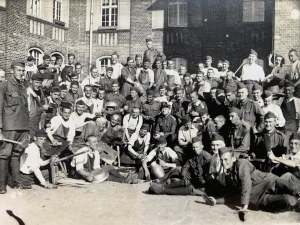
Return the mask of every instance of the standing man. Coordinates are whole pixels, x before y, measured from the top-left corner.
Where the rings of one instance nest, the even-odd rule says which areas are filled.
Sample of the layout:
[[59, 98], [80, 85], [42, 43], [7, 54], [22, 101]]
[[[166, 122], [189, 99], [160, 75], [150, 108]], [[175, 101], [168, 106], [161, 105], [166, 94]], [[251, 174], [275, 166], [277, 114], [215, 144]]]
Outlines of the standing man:
[[72, 72], [76, 71], [75, 70], [75, 55], [73, 53], [69, 53], [68, 56], [68, 65], [65, 66], [73, 67], [72, 68]]
[[291, 80], [294, 84], [295, 89], [294, 96], [298, 98], [300, 97], [300, 63], [299, 56], [298, 52], [294, 49], [291, 49], [289, 52], [289, 58], [292, 64], [290, 73], [290, 77], [289, 80]]
[[[28, 138], [29, 124], [29, 115], [26, 88], [22, 82], [25, 71], [25, 63], [20, 60], [14, 60], [12, 63], [12, 76], [8, 77], [2, 84], [0, 91], [0, 140], [4, 138], [21, 142]], [[12, 175], [11, 180], [11, 188], [29, 188], [19, 182], [20, 178], [20, 165], [19, 160], [22, 150], [23, 150], [20, 145], [13, 144], [2, 141], [0, 149], [0, 194], [6, 194], [6, 188], [8, 172], [8, 164], [10, 160], [11, 171]]]
[[118, 56], [117, 52], [113, 52], [111, 56], [111, 67], [113, 68], [113, 72], [111, 78], [114, 79], [119, 79], [121, 75], [121, 73], [123, 66], [118, 60], [119, 60], [119, 54]]
[[205, 76], [207, 75], [208, 69], [213, 69], [214, 73], [214, 76], [217, 78], [219, 78], [219, 72], [217, 68], [212, 67], [212, 58], [211, 56], [207, 56], [205, 57], [205, 61], [206, 67], [204, 69]]
[[27, 63], [25, 67], [26, 74], [25, 76], [25, 80], [29, 81], [31, 79], [32, 75], [36, 73], [37, 71], [37, 67], [34, 63], [35, 59], [34, 57], [30, 55], [29, 57], [28, 55], [27, 62]]
[[155, 61], [158, 56], [162, 58], [161, 59], [162, 61], [166, 60], [166, 56], [161, 52], [155, 48], [153, 46], [153, 40], [151, 38], [147, 38], [149, 39], [146, 39], [146, 42], [147, 50], [145, 50], [144, 55], [144, 57], [142, 58], [146, 59], [146, 58], [150, 59], [151, 63], [150, 66], [151, 64], [150, 68], [151, 68]]

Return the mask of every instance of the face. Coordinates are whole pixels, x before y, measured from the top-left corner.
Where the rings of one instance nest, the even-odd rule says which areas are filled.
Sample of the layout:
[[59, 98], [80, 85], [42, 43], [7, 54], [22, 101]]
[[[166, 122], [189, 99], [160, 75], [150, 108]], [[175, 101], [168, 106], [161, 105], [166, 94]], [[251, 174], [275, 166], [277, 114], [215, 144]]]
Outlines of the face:
[[191, 78], [189, 77], [184, 77], [184, 83], [186, 84], [190, 84], [190, 82]]
[[202, 63], [199, 63], [198, 66], [198, 71], [203, 71], [205, 67], [206, 66]]
[[61, 90], [60, 95], [60, 96], [63, 100], [66, 96], [68, 91], [66, 90]]
[[201, 120], [203, 124], [204, 123], [208, 120], [206, 119], [209, 119], [209, 115], [207, 114], [205, 114], [201, 116]]
[[214, 121], [215, 125], [218, 130], [220, 130], [225, 123], [224, 121], [217, 118], [215, 118]]
[[13, 75], [15, 78], [15, 79], [19, 80], [23, 79], [25, 72], [25, 67], [21, 66], [14, 66], [13, 71]]
[[196, 103], [198, 100], [198, 95], [195, 93], [193, 93], [190, 95], [192, 103]]
[[44, 62], [45, 65], [49, 65], [51, 61], [51, 59], [45, 59]]
[[70, 56], [69, 58], [68, 56], [68, 60], [69, 64], [74, 64], [75, 62], [75, 57], [74, 56]]
[[81, 65], [77, 65], [75, 68], [76, 73], [81, 74], [82, 68], [82, 66]]
[[46, 137], [35, 137], [35, 142], [38, 147], [42, 148], [46, 140]]
[[225, 170], [228, 170], [232, 168], [235, 161], [235, 157], [233, 156], [231, 152], [226, 152], [228, 153], [225, 153], [220, 156], [221, 162], [222, 165]]
[[253, 98], [255, 101], [259, 101], [257, 100], [261, 99], [262, 91], [260, 90], [254, 90], [255, 91], [252, 91]]
[[155, 64], [158, 69], [159, 69], [163, 66], [162, 65], [161, 61], [156, 61], [156, 63]]
[[53, 83], [54, 80], [50, 79], [45, 79], [42, 84], [44, 86], [42, 87], [50, 88]]
[[98, 147], [98, 141], [96, 137], [89, 137], [88, 141], [87, 145], [88, 143], [88, 145], [92, 150], [96, 150]]
[[55, 100], [57, 100], [59, 96], [60, 92], [51, 92], [50, 94], [52, 99]]
[[132, 59], [127, 62], [127, 63], [130, 68], [133, 68], [134, 66], [134, 60]]
[[28, 61], [27, 64], [29, 66], [33, 66], [34, 65], [34, 61]]
[[142, 136], [142, 138], [146, 136], [147, 132], [148, 131], [144, 129], [140, 129], [139, 134], [141, 138]]
[[256, 55], [252, 54], [251, 53], [248, 57], [249, 63], [252, 64], [254, 63], [257, 58]]
[[229, 64], [227, 63], [223, 63], [222, 66], [223, 71], [225, 71], [229, 68]]
[[63, 62], [63, 61], [60, 57], [59, 60], [58, 58], [56, 62], [57, 64], [57, 65], [61, 66]]
[[237, 123], [241, 120], [240, 119], [237, 113], [231, 112], [233, 113], [229, 113], [229, 119], [233, 125], [239, 124]]
[[142, 58], [141, 57], [137, 57], [136, 59], [136, 63], [137, 65], [141, 65], [142, 63]]
[[196, 142], [192, 144], [192, 147], [195, 153], [198, 155], [202, 152], [203, 148], [203, 146], [202, 142], [198, 141], [200, 142]]
[[212, 70], [208, 70], [207, 72], [207, 76], [208, 78], [212, 78], [214, 75], [214, 71]]
[[160, 96], [165, 96], [166, 92], [166, 89], [164, 88], [160, 89], [159, 92]]
[[181, 66], [179, 70], [179, 74], [184, 75], [187, 71], [186, 67], [182, 66]]
[[176, 96], [177, 100], [181, 100], [183, 98], [183, 94], [184, 96], [183, 90], [178, 90], [176, 94]]
[[152, 102], [154, 98], [153, 95], [147, 95], [147, 100], [148, 102]]
[[153, 46], [153, 42], [152, 41], [148, 41], [147, 43], [146, 41], [146, 45], [148, 49], [151, 49]]
[[94, 100], [97, 96], [97, 90], [93, 90], [92, 93], [92, 98], [94, 98]]
[[203, 74], [202, 73], [198, 73], [196, 76], [197, 83], [198, 81], [199, 83], [203, 81]]
[[139, 116], [140, 110], [138, 108], [134, 108], [132, 112], [132, 116], [133, 118], [137, 118]]
[[159, 151], [163, 151], [165, 148], [167, 144], [168, 143], [160, 143], [162, 144], [158, 144], [158, 149]]
[[168, 61], [168, 68], [171, 69], [169, 70], [174, 69], [174, 62], [172, 61]]
[[137, 96], [137, 92], [135, 90], [131, 90], [130, 93], [131, 97], [135, 99]]
[[150, 63], [146, 61], [143, 63], [143, 67], [146, 69], [148, 69], [150, 65]]
[[162, 68], [165, 69], [167, 69], [167, 62], [163, 62], [162, 64]]
[[72, 76], [71, 79], [71, 81], [78, 81], [78, 76]]
[[53, 57], [52, 55], [50, 62], [50, 64], [55, 65], [56, 61], [56, 57]]
[[247, 98], [248, 94], [248, 90], [245, 88], [241, 88], [243, 89], [239, 89], [238, 92], [238, 96], [240, 100], [245, 100]]
[[274, 118], [268, 118], [270, 119], [265, 119], [264, 121], [265, 129], [268, 131], [273, 131], [275, 128], [276, 123], [276, 119]]
[[231, 72], [227, 72], [226, 75], [226, 79], [228, 80], [232, 79], [233, 75], [233, 73]]
[[0, 71], [0, 82], [3, 82], [5, 79], [5, 71]]
[[227, 100], [230, 102], [232, 102], [235, 98], [236, 97], [234, 93], [232, 92], [227, 92], [226, 95]]
[[39, 71], [41, 74], [45, 74], [46, 70], [44, 69], [40, 69]]
[[116, 55], [112, 55], [111, 57], [111, 61], [113, 65], [117, 63], [118, 61], [118, 56]]
[[275, 63], [276, 65], [280, 66], [283, 59], [282, 57], [276, 57], [275, 59]]
[[119, 90], [119, 85], [117, 84], [113, 84], [112, 87], [112, 91], [114, 92], [118, 92]]
[[99, 90], [98, 92], [98, 96], [100, 100], [104, 99], [105, 95], [105, 91], [103, 90]]
[[69, 120], [72, 110], [71, 109], [63, 108], [61, 116], [62, 116], [62, 117], [65, 121]]
[[184, 126], [186, 129], [190, 129], [192, 125], [192, 122], [189, 122], [184, 125]]
[[92, 94], [92, 88], [90, 87], [85, 87], [84, 89], [85, 97], [90, 98]]
[[300, 150], [300, 140], [294, 139], [293, 139], [289, 141], [289, 145], [291, 153], [294, 154], [298, 153]]
[[170, 111], [170, 108], [166, 107], [163, 107], [162, 110], [162, 114], [164, 115], [168, 115]]
[[293, 96], [294, 91], [294, 87], [285, 87], [284, 91], [286, 98], [292, 98]]
[[216, 98], [216, 95], [217, 89], [211, 89], [210, 94], [212, 98]]
[[119, 116], [117, 115], [113, 115], [111, 118], [111, 126], [113, 127], [119, 124]]
[[209, 67], [210, 67], [212, 63], [212, 60], [210, 59], [206, 60], [205, 62], [208, 68]]
[[108, 78], [111, 78], [112, 77], [112, 73], [114, 72], [110, 71], [106, 71], [106, 74]]
[[273, 97], [268, 97], [270, 98], [265, 98], [264, 101], [265, 108], [266, 107], [268, 106], [271, 105], [273, 99], [271, 98]]
[[214, 154], [218, 154], [218, 150], [223, 147], [225, 147], [225, 144], [221, 141], [212, 141], [211, 144], [211, 148]]
[[32, 82], [32, 87], [34, 91], [38, 91], [42, 85], [42, 81], [34, 80]]
[[296, 52], [293, 51], [289, 53], [289, 58], [292, 63], [296, 62], [297, 61], [299, 57], [297, 56]]
[[82, 115], [86, 107], [84, 106], [86, 105], [78, 105], [77, 103], [76, 107], [76, 111], [78, 115]]
[[91, 71], [91, 75], [93, 78], [97, 78], [99, 76], [98, 71], [98, 70], [99, 69], [95, 68]]

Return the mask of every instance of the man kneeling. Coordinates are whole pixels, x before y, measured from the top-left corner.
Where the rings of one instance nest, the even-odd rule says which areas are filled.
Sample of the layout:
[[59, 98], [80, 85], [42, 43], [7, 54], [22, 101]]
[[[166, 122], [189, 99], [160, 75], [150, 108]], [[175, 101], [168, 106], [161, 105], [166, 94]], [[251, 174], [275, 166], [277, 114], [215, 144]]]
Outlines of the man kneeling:
[[91, 135], [87, 137], [86, 146], [80, 149], [76, 153], [84, 152], [83, 153], [74, 157], [71, 164], [76, 170], [78, 177], [83, 179], [89, 182], [101, 182], [105, 180], [122, 183], [128, 183], [133, 184], [138, 183], [137, 174], [132, 174], [130, 171], [127, 177], [122, 176], [118, 171], [114, 169], [114, 167], [110, 165], [104, 166], [101, 169], [100, 162], [100, 156], [98, 148], [98, 141], [96, 135]]

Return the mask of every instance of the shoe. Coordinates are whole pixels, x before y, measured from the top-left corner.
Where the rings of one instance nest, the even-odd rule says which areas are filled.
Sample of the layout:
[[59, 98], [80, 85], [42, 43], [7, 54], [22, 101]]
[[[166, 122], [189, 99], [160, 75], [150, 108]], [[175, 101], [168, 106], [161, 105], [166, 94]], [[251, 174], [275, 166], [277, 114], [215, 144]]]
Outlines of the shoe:
[[211, 196], [204, 195], [202, 196], [206, 203], [207, 204], [211, 206], [217, 205], [216, 204], [217, 202], [215, 198]]
[[153, 183], [150, 183], [149, 193], [150, 192], [154, 194], [163, 194], [165, 190], [164, 185], [152, 182]]
[[24, 184], [17, 182], [13, 182], [15, 183], [12, 183], [10, 187], [13, 189], [32, 189], [32, 187], [33, 186]]
[[139, 174], [134, 173], [131, 171], [130, 170], [126, 178], [126, 183], [133, 184], [137, 184], [139, 182], [138, 175]]
[[6, 194], [7, 192], [6, 188], [4, 187], [0, 187], [0, 194]]

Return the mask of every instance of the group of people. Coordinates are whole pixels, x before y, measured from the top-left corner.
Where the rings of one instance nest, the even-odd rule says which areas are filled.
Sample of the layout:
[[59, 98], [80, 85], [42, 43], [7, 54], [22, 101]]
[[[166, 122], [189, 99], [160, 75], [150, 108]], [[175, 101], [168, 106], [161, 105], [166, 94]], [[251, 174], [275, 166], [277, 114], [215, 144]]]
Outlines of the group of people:
[[[205, 63], [199, 62], [194, 74], [188, 72], [186, 66], [182, 65], [176, 71], [174, 61], [155, 48], [151, 39], [147, 39], [145, 54], [127, 58], [127, 63], [122, 65], [116, 52], [111, 54], [111, 65], [100, 72], [96, 66], [91, 66], [88, 76], [83, 73], [81, 63], [77, 62], [74, 54], [68, 54], [68, 64], [64, 65], [62, 59], [45, 54], [42, 64], [35, 66], [33, 57], [29, 56], [26, 63], [21, 60], [14, 60], [11, 65], [12, 74], [5, 74], [4, 70], [0, 70], [1, 87], [0, 92], [0, 178], [0, 193], [5, 195], [7, 183], [11, 188], [29, 189], [34, 182], [48, 188], [56, 188], [49, 180], [49, 164], [60, 157], [75, 154], [72, 160], [67, 161], [68, 176], [90, 182], [107, 180], [116, 182], [136, 184], [141, 180], [151, 181], [149, 192], [155, 194], [186, 195], [201, 195], [208, 204], [240, 202], [243, 211], [247, 210], [249, 205], [268, 211], [299, 209], [300, 205], [300, 117], [300, 64], [298, 52], [294, 49], [289, 51], [289, 58], [292, 64], [289, 72], [285, 70], [283, 57], [279, 55], [270, 56], [269, 63], [272, 72], [266, 76], [263, 68], [256, 63], [258, 54], [251, 49], [248, 59], [244, 61], [240, 77], [231, 71], [229, 60], [219, 61], [216, 68], [212, 66], [213, 60], [212, 56], [205, 56]], [[136, 170], [125, 176], [116, 169], [115, 164], [109, 165], [102, 156], [103, 151], [119, 150], [119, 160], [122, 166], [129, 166]]]

